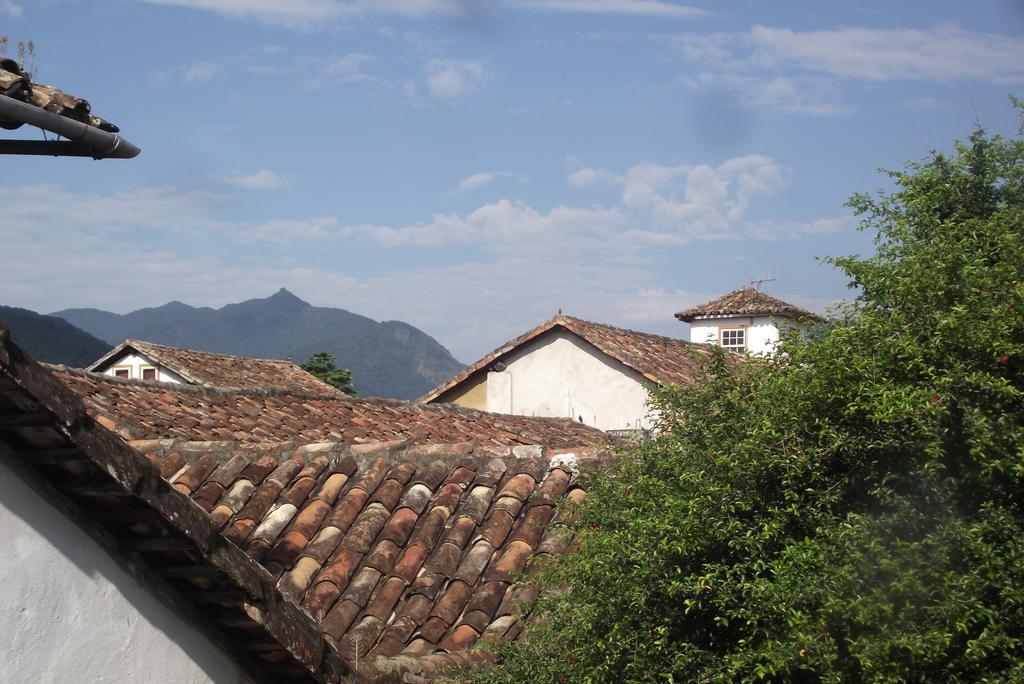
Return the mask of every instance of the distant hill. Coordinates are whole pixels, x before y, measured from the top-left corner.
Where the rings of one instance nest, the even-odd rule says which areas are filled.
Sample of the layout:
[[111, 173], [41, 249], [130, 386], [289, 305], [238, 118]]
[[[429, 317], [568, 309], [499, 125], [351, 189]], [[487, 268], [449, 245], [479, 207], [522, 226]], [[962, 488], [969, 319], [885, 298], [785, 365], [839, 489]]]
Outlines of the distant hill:
[[315, 352], [325, 351], [335, 355], [337, 366], [351, 370], [357, 392], [361, 395], [412, 399], [424, 393], [461, 369], [462, 365], [438, 342], [413, 326], [397, 321], [378, 322], [342, 309], [312, 306], [283, 288], [271, 297], [227, 305], [219, 309], [193, 307], [176, 301], [154, 308], [147, 308], [121, 315], [95, 309], [68, 309], [53, 314], [114, 345], [128, 338], [205, 351], [269, 358], [289, 358], [300, 364]]
[[108, 351], [111, 347], [108, 343], [74, 326], [62, 318], [44, 315], [25, 309], [4, 306], [0, 306], [0, 323], [9, 329], [14, 342], [36, 360], [51, 363], [59, 363], [74, 367], [83, 367], [90, 364]]

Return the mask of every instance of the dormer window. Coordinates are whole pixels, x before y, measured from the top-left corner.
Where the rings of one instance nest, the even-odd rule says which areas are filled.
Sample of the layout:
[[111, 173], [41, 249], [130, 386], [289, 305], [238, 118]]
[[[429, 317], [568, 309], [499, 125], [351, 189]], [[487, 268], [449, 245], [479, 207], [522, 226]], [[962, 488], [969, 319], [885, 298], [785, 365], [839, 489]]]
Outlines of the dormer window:
[[727, 350], [740, 353], [744, 353], [747, 347], [746, 340], [746, 327], [722, 328], [719, 329], [719, 342], [722, 347]]
[[141, 375], [143, 380], [152, 381], [157, 381], [157, 372], [156, 368], [152, 367], [143, 367], [141, 370]]
[[119, 378], [123, 378], [127, 379], [131, 377], [131, 368], [129, 367], [114, 368], [114, 376]]

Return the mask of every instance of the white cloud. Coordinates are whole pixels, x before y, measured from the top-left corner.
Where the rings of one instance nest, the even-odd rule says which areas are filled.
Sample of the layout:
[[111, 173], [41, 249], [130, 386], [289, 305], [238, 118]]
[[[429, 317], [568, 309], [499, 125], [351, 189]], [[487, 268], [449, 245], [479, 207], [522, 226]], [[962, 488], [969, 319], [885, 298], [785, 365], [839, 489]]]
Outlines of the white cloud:
[[1002, 34], [971, 32], [949, 24], [923, 29], [896, 29], [850, 28], [799, 32], [788, 28], [756, 26], [746, 33], [681, 34], [671, 39], [682, 59], [702, 66], [701, 71], [681, 77], [683, 83], [695, 87], [720, 89], [730, 94], [738, 105], [753, 109], [765, 109], [785, 114], [830, 115], [850, 114], [855, 108], [843, 100], [840, 84], [845, 81], [891, 82], [896, 81], [942, 84], [983, 82], [998, 85], [1024, 84], [1024, 39]]
[[364, 66], [375, 60], [372, 56], [361, 53], [350, 53], [345, 55], [329, 58], [313, 68], [311, 74], [304, 79], [303, 83], [307, 86], [316, 87], [347, 84], [375, 80], [373, 76], [365, 72]]
[[219, 70], [219, 66], [212, 62], [200, 62], [191, 65], [186, 68], [184, 72], [184, 79], [188, 82], [203, 82], [208, 81], [218, 74]]
[[492, 76], [479, 62], [457, 59], [435, 59], [429, 61], [423, 66], [425, 85], [431, 96], [439, 100], [450, 103], [469, 95], [481, 89], [487, 81], [491, 80]]
[[288, 220], [274, 219], [258, 223], [240, 225], [235, 232], [238, 239], [247, 243], [269, 243], [288, 244], [298, 241], [318, 241], [329, 237], [339, 225], [336, 217], [318, 217], [313, 219], [303, 220]]
[[733, 158], [718, 165], [665, 165], [647, 162], [635, 165], [619, 176], [605, 170], [590, 169], [596, 175], [620, 188], [621, 194], [615, 205], [590, 207], [557, 206], [545, 212], [521, 202], [503, 199], [483, 205], [467, 214], [436, 214], [431, 221], [404, 226], [350, 225], [338, 229], [345, 236], [386, 246], [438, 247], [455, 244], [470, 245], [495, 253], [531, 255], [556, 249], [571, 255], [587, 254], [616, 259], [647, 246], [684, 244], [693, 240], [717, 240], [742, 238], [775, 239], [826, 233], [842, 225], [831, 221], [806, 223], [754, 220], [749, 217], [751, 201], [774, 195], [787, 185], [791, 171], [771, 159], [757, 154]]
[[478, 173], [465, 178], [460, 182], [453, 192], [461, 193], [471, 191], [487, 185], [500, 178], [515, 178], [517, 174], [507, 171], [495, 171]]
[[[486, 203], [467, 213], [439, 213], [422, 222], [405, 225], [346, 224], [337, 217], [267, 219], [260, 221], [229, 221], [218, 217], [218, 206], [226, 197], [209, 191], [184, 191], [169, 187], [132, 188], [109, 194], [76, 193], [48, 185], [25, 186], [18, 189], [19, 202], [5, 210], [2, 225], [46, 232], [48, 226], [67, 226], [87, 240], [107, 241], [124, 235], [173, 233], [183, 236], [217, 236], [254, 242], [286, 239], [342, 242], [354, 240], [387, 247], [464, 245], [495, 254], [535, 255], [556, 249], [567, 255], [587, 254], [610, 258], [626, 257], [635, 244], [679, 244], [700, 239], [774, 238], [828, 232], [840, 224], [826, 222], [772, 222], [752, 217], [750, 207], [758, 198], [774, 196], [787, 185], [791, 171], [768, 157], [747, 154], [715, 165], [639, 163], [620, 174], [602, 171], [607, 183], [618, 189], [618, 197], [606, 206], [557, 206], [544, 210], [508, 198]], [[266, 169], [251, 173], [221, 176], [219, 182], [249, 190], [267, 189], [287, 184], [278, 174]], [[506, 175], [510, 172], [489, 172], [464, 179], [462, 187], [479, 187], [491, 176]]]
[[347, 5], [333, 0], [146, 0], [140, 0], [145, 3], [211, 11], [233, 17], [258, 19], [270, 23], [280, 23], [294, 27], [308, 27], [320, 22], [337, 19], [346, 14]]
[[605, 169], [597, 168], [584, 167], [570, 174], [567, 178], [567, 182], [570, 186], [577, 187], [584, 187], [610, 181], [614, 179], [614, 174]]
[[675, 18], [691, 18], [705, 15], [707, 11], [695, 7], [659, 0], [519, 0], [513, 6], [545, 11], [560, 12], [614, 14], [623, 14]]
[[996, 33], [971, 32], [952, 25], [941, 25], [926, 29], [878, 29], [854, 28], [800, 32], [789, 29], [754, 26], [748, 37], [753, 59], [767, 67], [790, 64], [809, 71], [816, 71], [840, 77], [876, 81], [908, 80], [944, 83], [981, 81], [998, 84], [1016, 84], [1024, 82], [1024, 39]]
[[[789, 170], [768, 157], [749, 154], [716, 164], [637, 164], [620, 173], [602, 172], [610, 192], [608, 205], [539, 207], [505, 198], [467, 212], [439, 213], [421, 222], [404, 225], [350, 225], [338, 216], [285, 215], [255, 222], [223, 219], [220, 204], [226, 197], [207, 191], [186, 191], [168, 187], [127, 189], [107, 194], [77, 192], [46, 185], [9, 188], [20, 199], [0, 214], [0, 289], [7, 303], [46, 312], [77, 305], [120, 311], [160, 304], [172, 298], [208, 306], [269, 294], [282, 285], [320, 305], [341, 306], [375, 318], [405, 320], [436, 336], [463, 360], [470, 360], [554, 314], [559, 307], [573, 315], [670, 334], [682, 334], [671, 313], [717, 292], [689, 293], [663, 287], [664, 277], [647, 262], [652, 251], [702, 240], [778, 240], [826, 234], [850, 225], [848, 217], [805, 221], [764, 219], [754, 208], [759, 199], [775, 195], [788, 184]], [[421, 267], [389, 266], [385, 257], [373, 275], [355, 277], [350, 259], [315, 268], [296, 266], [313, 251], [337, 253], [414, 247], [431, 250], [459, 244], [457, 252], [425, 251]], [[229, 176], [253, 188], [278, 178], [274, 173]], [[462, 262], [436, 266], [456, 253]]]
[[901, 101], [902, 105], [914, 111], [920, 112], [944, 109], [949, 109], [948, 103], [933, 97], [927, 96], [918, 96], [905, 99]]
[[724, 72], [705, 71], [692, 79], [683, 79], [687, 83], [700, 87], [708, 87], [725, 91], [741, 106], [748, 109], [773, 111], [784, 114], [799, 114], [817, 116], [844, 115], [851, 114], [856, 110], [853, 106], [842, 101], [842, 95], [838, 86], [829, 79], [804, 75], [785, 76], [779, 75], [758, 75]]
[[13, 17], [18, 17], [22, 15], [23, 11], [21, 6], [11, 0], [0, 0], [0, 14], [6, 14]]
[[223, 176], [218, 179], [223, 183], [246, 190], [253, 190], [270, 189], [284, 186], [288, 184], [286, 180], [272, 171], [268, 170], [260, 170], [251, 174], [233, 175], [229, 175]]
[[[216, 12], [231, 17], [248, 18], [299, 28], [316, 28], [332, 21], [363, 18], [376, 15], [420, 18], [433, 16], [450, 17], [467, 17], [495, 11], [529, 11], [633, 15], [669, 18], [691, 18], [705, 14], [704, 10], [666, 0], [497, 0], [485, 4], [477, 0], [195, 0], [138, 0], [148, 3]], [[11, 0], [0, 0], [0, 9], [4, 8], [4, 3], [11, 4]]]

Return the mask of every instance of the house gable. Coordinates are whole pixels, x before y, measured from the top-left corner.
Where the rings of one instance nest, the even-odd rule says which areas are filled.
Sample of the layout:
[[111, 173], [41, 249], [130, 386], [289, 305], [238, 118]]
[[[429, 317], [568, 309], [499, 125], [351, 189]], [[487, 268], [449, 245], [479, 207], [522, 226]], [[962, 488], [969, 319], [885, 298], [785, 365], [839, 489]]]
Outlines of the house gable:
[[490, 371], [486, 375], [487, 410], [499, 413], [559, 417], [567, 417], [603, 430], [646, 429], [650, 427], [647, 417], [648, 379], [632, 368], [610, 356], [571, 331], [557, 327], [533, 339], [502, 358], [502, 372]]
[[118, 370], [129, 373], [123, 379], [153, 380], [142, 376], [142, 369], [148, 365], [159, 369], [156, 380], [211, 387], [242, 388], [278, 387], [306, 393], [337, 392], [334, 388], [287, 360], [263, 359], [177, 348], [129, 338], [89, 366], [86, 370], [118, 377]]
[[124, 348], [115, 356], [110, 358], [98, 367], [95, 371], [114, 377], [181, 384], [190, 382], [183, 377], [143, 353], [130, 348]]
[[569, 417], [606, 430], [650, 429], [648, 384], [690, 384], [696, 376], [702, 358], [711, 353], [711, 346], [599, 324], [560, 315], [504, 345], [422, 397], [420, 401], [432, 403], [453, 403], [508, 414]]

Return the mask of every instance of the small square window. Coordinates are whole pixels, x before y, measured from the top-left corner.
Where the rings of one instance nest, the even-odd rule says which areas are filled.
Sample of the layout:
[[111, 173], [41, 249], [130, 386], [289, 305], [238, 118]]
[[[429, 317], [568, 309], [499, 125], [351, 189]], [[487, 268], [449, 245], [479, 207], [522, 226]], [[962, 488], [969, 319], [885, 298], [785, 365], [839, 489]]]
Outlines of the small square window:
[[113, 370], [115, 377], [122, 378], [130, 378], [130, 369], [126, 368], [121, 368]]
[[720, 345], [724, 348], [728, 350], [741, 353], [746, 351], [745, 328], [724, 328], [720, 330]]
[[157, 381], [157, 372], [155, 368], [142, 368], [142, 380]]

